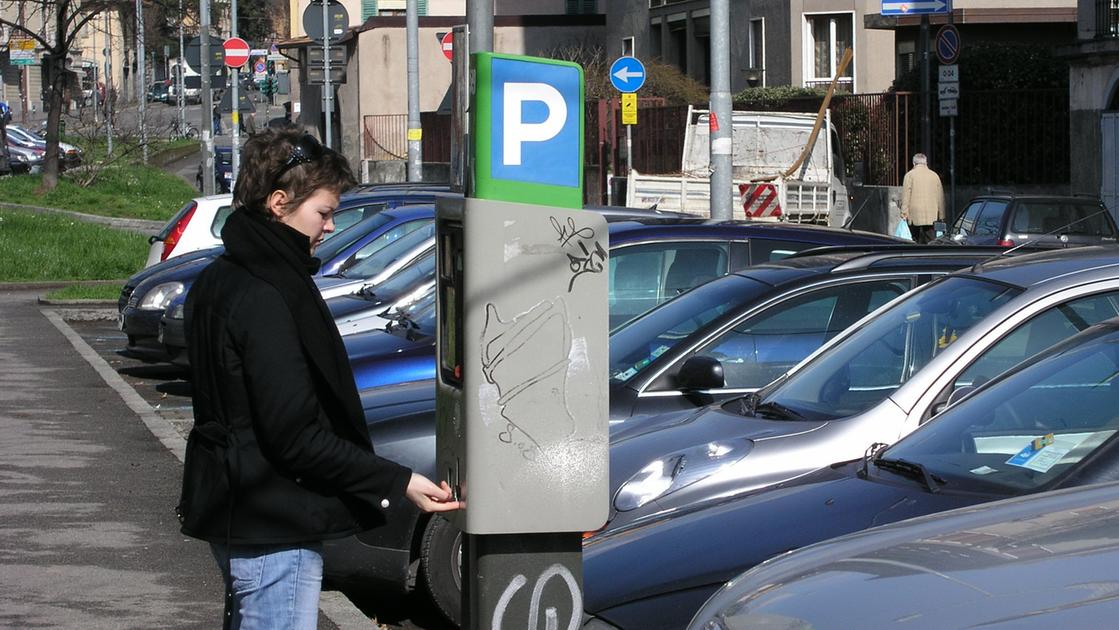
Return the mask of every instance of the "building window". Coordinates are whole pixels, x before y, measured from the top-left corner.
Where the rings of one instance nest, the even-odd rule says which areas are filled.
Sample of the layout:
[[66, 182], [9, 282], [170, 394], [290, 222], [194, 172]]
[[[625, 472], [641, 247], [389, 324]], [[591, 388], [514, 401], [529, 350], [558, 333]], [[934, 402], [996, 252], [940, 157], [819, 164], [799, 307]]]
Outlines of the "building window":
[[[854, 54], [853, 27], [853, 13], [841, 13], [839, 14], [805, 15], [805, 86], [810, 87], [826, 85], [834, 77], [846, 48], [851, 47]], [[840, 77], [839, 85], [851, 91], [854, 83], [854, 58]]]
[[635, 56], [635, 37], [626, 37], [622, 39], [621, 56]]
[[[407, 11], [407, 0], [362, 0], [361, 7], [363, 21], [371, 16], [405, 16]], [[427, 16], [427, 10], [428, 0], [418, 0], [417, 5], [417, 12], [419, 16]]]
[[765, 70], [766, 66], [765, 59], [765, 35], [764, 18], [752, 18], [750, 22], [750, 40], [749, 63], [747, 74], [747, 80], [751, 87], [758, 86], [764, 87], [766, 83]]
[[597, 0], [566, 0], [566, 14], [593, 14], [597, 13]]
[[361, 18], [363, 22], [370, 17], [378, 15], [377, 8], [378, 0], [361, 0]]

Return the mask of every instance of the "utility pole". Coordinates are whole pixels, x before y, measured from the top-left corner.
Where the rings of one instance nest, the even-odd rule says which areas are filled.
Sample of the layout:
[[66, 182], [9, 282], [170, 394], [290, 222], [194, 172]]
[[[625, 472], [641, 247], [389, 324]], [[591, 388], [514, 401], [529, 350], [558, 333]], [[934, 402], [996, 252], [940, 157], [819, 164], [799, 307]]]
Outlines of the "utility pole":
[[111, 96], [112, 67], [111, 58], [112, 31], [111, 14], [107, 10], [105, 14], [106, 40], [106, 44], [103, 50], [104, 54], [104, 86], [105, 113], [107, 140], [107, 154], [110, 158], [113, 152], [113, 132], [112, 128], [113, 108], [113, 100]]
[[146, 116], [146, 76], [145, 65], [146, 57], [144, 37], [144, 21], [142, 0], [136, 0], [136, 44], [137, 70], [136, 81], [138, 85], [140, 129], [142, 152], [142, 157], [144, 164], [148, 164], [148, 150]]
[[484, 52], [492, 52], [493, 48], [494, 0], [467, 0], [466, 14], [469, 36], [469, 53]]
[[921, 67], [921, 148], [923, 153], [931, 158], [931, 151], [930, 70], [929, 55], [930, 41], [929, 32], [930, 28], [928, 15], [921, 15], [919, 43]]
[[213, 125], [213, 96], [211, 88], [210, 17], [210, 0], [200, 0], [200, 49], [202, 106], [200, 132], [202, 140], [203, 174], [203, 195], [208, 196], [213, 195], [215, 191], [214, 152]]
[[420, 118], [419, 95], [418, 38], [418, 0], [407, 0], [406, 10], [407, 86], [408, 109], [407, 132], [407, 179], [411, 182], [422, 181], [422, 130]]
[[711, 87], [709, 120], [710, 138], [709, 152], [711, 169], [710, 184], [710, 215], [712, 219], [727, 220], [732, 219], [732, 190], [733, 118], [730, 89], [730, 37], [729, 0], [710, 0], [710, 26]]
[[325, 146], [333, 149], [333, 114], [334, 110], [333, 87], [330, 75], [331, 62], [330, 57], [330, 42], [332, 36], [328, 8], [329, 0], [320, 0], [322, 6], [323, 54], [324, 79], [323, 88], [323, 104], [325, 127]]
[[[184, 26], [183, 28], [184, 15], [183, 0], [179, 0], [179, 26], [178, 30], [179, 46], [179, 50], [177, 62], [176, 91], [176, 103], [178, 110], [179, 132], [185, 135], [186, 131], [185, 108], [184, 56], [185, 52], [184, 39]], [[203, 112], [203, 120], [206, 116], [206, 112]]]

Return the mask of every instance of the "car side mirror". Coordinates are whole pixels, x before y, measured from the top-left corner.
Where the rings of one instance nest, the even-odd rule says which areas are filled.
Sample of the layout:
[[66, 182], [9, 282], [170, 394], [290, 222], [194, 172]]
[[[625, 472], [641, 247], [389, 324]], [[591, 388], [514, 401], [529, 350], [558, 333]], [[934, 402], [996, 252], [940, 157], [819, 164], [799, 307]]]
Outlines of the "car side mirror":
[[949, 407], [958, 402], [977, 388], [973, 386], [962, 386], [957, 388], [951, 393], [946, 402], [945, 407]]
[[714, 358], [706, 356], [693, 356], [685, 361], [681, 367], [676, 377], [677, 386], [683, 390], [701, 390], [722, 388], [725, 384], [724, 370], [720, 361]]

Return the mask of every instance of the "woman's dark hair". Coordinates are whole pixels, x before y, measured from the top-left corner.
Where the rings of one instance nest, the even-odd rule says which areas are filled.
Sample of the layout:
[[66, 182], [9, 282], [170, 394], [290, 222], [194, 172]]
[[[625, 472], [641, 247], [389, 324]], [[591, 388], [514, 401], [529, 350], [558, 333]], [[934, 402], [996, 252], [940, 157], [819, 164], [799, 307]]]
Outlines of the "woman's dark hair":
[[300, 130], [281, 130], [269, 129], [249, 137], [242, 150], [242, 162], [233, 193], [234, 206], [267, 215], [266, 200], [273, 191], [282, 190], [287, 191], [289, 200], [284, 209], [285, 214], [291, 212], [316, 191], [326, 188], [340, 195], [357, 183], [346, 159], [337, 152], [320, 146], [318, 142]]

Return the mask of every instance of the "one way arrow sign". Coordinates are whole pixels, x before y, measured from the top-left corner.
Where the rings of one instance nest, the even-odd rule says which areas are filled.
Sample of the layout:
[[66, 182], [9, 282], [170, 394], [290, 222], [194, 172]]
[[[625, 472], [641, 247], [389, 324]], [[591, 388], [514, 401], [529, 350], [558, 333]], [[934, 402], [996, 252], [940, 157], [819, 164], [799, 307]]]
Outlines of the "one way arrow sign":
[[641, 88], [645, 82], [646, 74], [643, 64], [635, 57], [624, 56], [617, 59], [610, 68], [610, 79], [614, 88], [623, 93], [635, 92]]
[[883, 1], [881, 7], [881, 15], [903, 16], [908, 15], [939, 14], [946, 14], [952, 11], [951, 0], [930, 0], [896, 1]]

